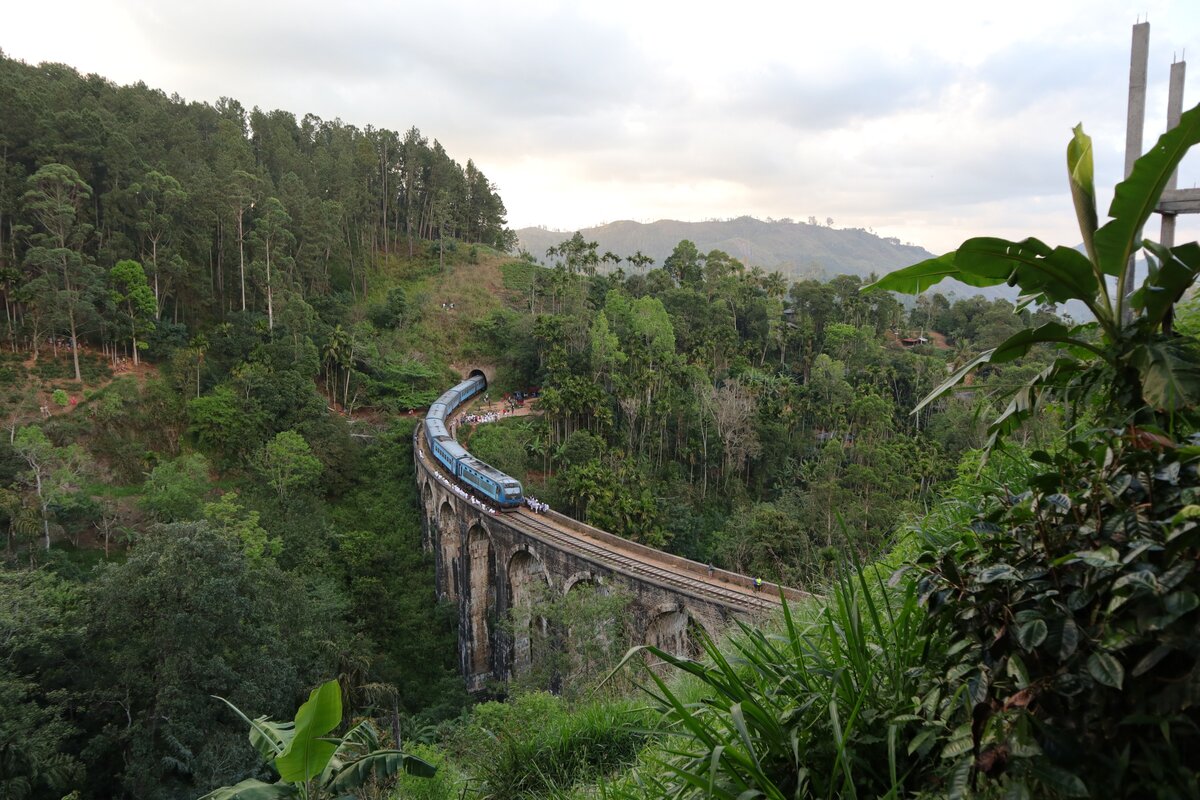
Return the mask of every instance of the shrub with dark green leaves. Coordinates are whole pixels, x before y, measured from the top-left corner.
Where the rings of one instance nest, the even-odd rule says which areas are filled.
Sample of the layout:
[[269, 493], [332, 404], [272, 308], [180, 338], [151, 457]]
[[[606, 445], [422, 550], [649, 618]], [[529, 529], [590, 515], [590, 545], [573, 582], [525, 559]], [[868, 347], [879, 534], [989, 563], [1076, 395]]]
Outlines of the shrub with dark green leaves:
[[1200, 477], [1197, 470], [1200, 446], [1182, 446], [1159, 434], [1131, 428], [1124, 432], [1097, 431], [1058, 454], [1034, 453], [1045, 468], [1021, 495], [1005, 497], [974, 523], [974, 531], [952, 547], [923, 557], [927, 572], [920, 585], [934, 617], [955, 644], [943, 689], [947, 697], [957, 692], [965, 711], [942, 756], [953, 761], [952, 784], [959, 790], [994, 779], [1022, 796], [1199, 797], [1200, 781], [1192, 755], [1200, 752]]

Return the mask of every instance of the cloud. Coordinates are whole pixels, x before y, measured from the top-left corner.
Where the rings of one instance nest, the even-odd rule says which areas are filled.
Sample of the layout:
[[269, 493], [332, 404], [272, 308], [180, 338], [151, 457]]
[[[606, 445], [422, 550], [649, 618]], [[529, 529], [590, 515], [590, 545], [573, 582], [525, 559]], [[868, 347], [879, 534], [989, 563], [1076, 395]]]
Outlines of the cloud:
[[[1003, 6], [934, 0], [918, 8], [892, 3], [812, 6], [745, 0], [736, 7], [699, 0], [687, 4], [610, 0], [604, 4], [525, 0], [516, 8], [479, 0], [416, 4], [364, 0], [191, 4], [117, 0], [99, 7], [67, 0], [43, 0], [14, 7], [12, 52], [20, 58], [61, 61], [211, 103], [223, 94], [253, 105], [403, 131], [414, 124], [462, 163], [469, 157], [498, 185], [514, 223], [572, 228], [624, 217], [833, 216], [839, 223], [877, 227], [938, 249], [982, 229], [1010, 228], [1056, 214], [1071, 223], [1062, 155], [1071, 126], [1082, 120], [1096, 141], [1097, 184], [1110, 187], [1121, 172], [1130, 15], [1123, 0], [1047, 4], [1042, 0], [1013, 0]], [[1200, 5], [1191, 0], [1147, 0], [1153, 25], [1147, 144], [1161, 127], [1165, 65], [1200, 29]], [[1184, 164], [1182, 185], [1196, 182], [1200, 168]]]

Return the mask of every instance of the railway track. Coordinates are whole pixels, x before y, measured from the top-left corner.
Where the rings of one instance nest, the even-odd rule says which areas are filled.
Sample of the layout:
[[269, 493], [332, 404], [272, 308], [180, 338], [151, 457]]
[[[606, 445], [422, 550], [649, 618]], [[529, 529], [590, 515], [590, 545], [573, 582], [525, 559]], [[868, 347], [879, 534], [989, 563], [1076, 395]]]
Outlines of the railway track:
[[578, 554], [595, 563], [628, 576], [667, 586], [681, 593], [703, 600], [712, 601], [753, 614], [778, 610], [779, 600], [765, 594], [749, 593], [683, 574], [664, 565], [659, 565], [628, 555], [564, 529], [525, 509], [505, 515], [534, 536], [562, 549]]
[[[705, 580], [702, 576], [684, 573], [669, 566], [626, 553], [563, 527], [546, 518], [527, 509], [523, 508], [499, 515], [524, 532], [552, 546], [581, 556], [597, 565], [634, 579], [639, 579], [668, 587], [682, 594], [707, 602], [713, 602], [744, 613], [754, 615], [777, 610], [780, 606], [779, 598], [769, 592], [759, 592], [722, 583], [715, 579]], [[425, 438], [419, 425], [413, 439], [415, 447], [426, 467], [442, 478], [447, 485], [455, 485], [455, 481], [422, 445]]]

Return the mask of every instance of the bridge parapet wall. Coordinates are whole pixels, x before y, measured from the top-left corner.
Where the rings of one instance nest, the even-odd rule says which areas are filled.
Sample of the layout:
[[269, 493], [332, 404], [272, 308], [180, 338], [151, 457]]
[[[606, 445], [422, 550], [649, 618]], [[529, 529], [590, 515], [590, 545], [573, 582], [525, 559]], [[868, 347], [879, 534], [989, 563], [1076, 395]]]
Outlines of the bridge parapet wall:
[[[648, 560], [667, 565], [681, 572], [690, 573], [700, 577], [709, 575], [707, 565], [622, 538], [554, 511], [548, 511], [546, 516], [566, 528], [602, 542], [619, 551], [640, 556]], [[754, 578], [722, 569], [713, 568], [712, 577], [729, 584], [750, 589], [754, 589]], [[808, 595], [802, 591], [789, 587], [782, 587], [776, 583], [764, 581], [760, 591], [778, 598], [781, 588], [786, 599], [797, 601], [805, 599]]]

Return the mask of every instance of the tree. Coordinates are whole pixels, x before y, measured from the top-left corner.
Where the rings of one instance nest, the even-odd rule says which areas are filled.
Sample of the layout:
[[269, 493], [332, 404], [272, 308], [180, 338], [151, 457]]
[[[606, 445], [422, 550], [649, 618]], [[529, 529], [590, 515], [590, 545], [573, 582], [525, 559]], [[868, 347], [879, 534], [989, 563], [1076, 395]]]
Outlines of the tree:
[[636, 268], [639, 273], [645, 272], [646, 268], [654, 264], [654, 259], [644, 254], [638, 249], [633, 255], [627, 256], [625, 260]]
[[39, 508], [43, 533], [44, 549], [50, 550], [50, 525], [53, 507], [65, 501], [80, 488], [79, 481], [88, 463], [86, 455], [78, 445], [55, 447], [38, 426], [28, 426], [17, 431], [12, 447], [24, 461], [28, 468], [22, 477], [25, 484], [34, 490]]
[[272, 258], [281, 263], [290, 263], [290, 257], [286, 255], [287, 249], [294, 244], [295, 238], [288, 228], [293, 221], [278, 198], [271, 197], [266, 200], [255, 224], [252, 239], [259, 254], [262, 258], [265, 270], [265, 291], [267, 302], [268, 328], [273, 330], [274, 324], [272, 269]]
[[205, 449], [218, 452], [227, 462], [235, 461], [249, 454], [262, 440], [266, 420], [261, 410], [254, 403], [245, 402], [227, 385], [220, 385], [209, 394], [190, 400], [188, 406], [189, 432], [196, 436], [198, 443]]
[[0, 717], [0, 797], [22, 800], [33, 797], [58, 797], [79, 783], [82, 771], [79, 762], [69, 754], [68, 738], [77, 732], [67, 720], [67, 697], [55, 684], [63, 678], [64, 664], [77, 656], [75, 645], [79, 633], [73, 611], [80, 599], [77, 588], [46, 570], [0, 570], [0, 701], [5, 711]]
[[156, 520], [163, 523], [193, 521], [201, 518], [203, 499], [211, 489], [209, 481], [209, 464], [201, 454], [191, 454], [162, 463], [155, 467], [148, 477], [144, 486], [141, 507], [153, 515]]
[[139, 183], [132, 185], [129, 189], [137, 198], [138, 206], [136, 227], [149, 249], [143, 249], [142, 257], [150, 262], [153, 279], [153, 296], [156, 310], [161, 309], [164, 295], [160, 288], [160, 253], [169, 260], [168, 246], [179, 223], [182, 210], [188, 199], [179, 182], [172, 176], [151, 169]]
[[348, 645], [323, 597], [296, 577], [286, 575], [269, 563], [247, 560], [241, 542], [202, 523], [169, 524], [139, 543], [123, 564], [106, 564], [88, 585], [79, 689], [89, 712], [82, 721], [89, 754], [89, 783], [99, 794], [161, 800], [184, 796], [193, 797], [254, 770], [254, 758], [233, 742], [236, 727], [208, 696], [224, 690], [237, 702], [252, 701], [276, 713], [292, 707], [293, 697], [321, 673], [333, 669], [338, 651]]
[[250, 741], [260, 755], [279, 774], [279, 780], [271, 785], [252, 778], [208, 793], [199, 800], [267, 800], [273, 798], [302, 798], [306, 800], [347, 796], [373, 779], [390, 778], [403, 772], [423, 777], [432, 777], [437, 771], [433, 765], [398, 749], [381, 749], [378, 735], [369, 720], [361, 721], [340, 738], [330, 735], [342, 722], [342, 693], [338, 680], [331, 680], [312, 690], [307, 701], [298, 709], [293, 723], [277, 723], [264, 716], [252, 720], [232, 703], [219, 697], [250, 729]]
[[705, 278], [703, 268], [704, 256], [700, 254], [695, 244], [689, 240], [681, 240], [663, 263], [663, 268], [679, 285], [699, 288]]
[[110, 297], [114, 305], [121, 309], [120, 327], [131, 340], [132, 359], [135, 365], [139, 363], [139, 337], [155, 329], [154, 321], [157, 316], [157, 305], [154, 293], [150, 290], [143, 267], [138, 262], [131, 260], [121, 260], [109, 272]]
[[280, 552], [282, 548], [279, 538], [270, 536], [260, 523], [259, 511], [249, 510], [238, 502], [239, 496], [237, 492], [230, 491], [222, 494], [216, 501], [204, 504], [203, 517], [212, 529], [233, 540], [241, 543], [243, 554], [252, 565], [264, 560], [274, 559]]
[[322, 464], [311, 452], [309, 445], [302, 436], [293, 430], [279, 432], [264, 447], [257, 459], [256, 468], [275, 492], [281, 505], [285, 505], [290, 496], [312, 488], [322, 471]]
[[245, 236], [245, 216], [247, 211], [253, 209], [260, 194], [262, 180], [256, 176], [239, 169], [234, 170], [228, 182], [226, 193], [228, 201], [236, 215], [239, 264], [239, 275], [241, 306], [242, 311], [246, 310], [245, 254], [244, 250]]
[[597, 252], [598, 242], [587, 242], [578, 230], [571, 238], [547, 250], [547, 257], [558, 257], [557, 265], [571, 275], [588, 276], [594, 275], [596, 267], [600, 261], [600, 257]]
[[723, 448], [722, 474], [727, 486], [731, 475], [741, 471], [748, 459], [757, 456], [760, 451], [760, 446], [751, 424], [756, 404], [754, 396], [736, 380], [731, 380], [718, 387], [710, 387], [710, 393], [702, 398], [702, 406], [712, 417]]
[[41, 229], [30, 238], [34, 245], [26, 252], [25, 263], [37, 274], [29, 283], [29, 288], [50, 317], [69, 334], [76, 382], [82, 380], [79, 361], [79, 336], [82, 329], [96, 319], [95, 301], [102, 285], [100, 271], [84, 253], [83, 246], [91, 228], [76, 219], [82, 203], [92, 195], [92, 189], [70, 166], [49, 163], [28, 179], [29, 189], [22, 198], [27, 211]]

